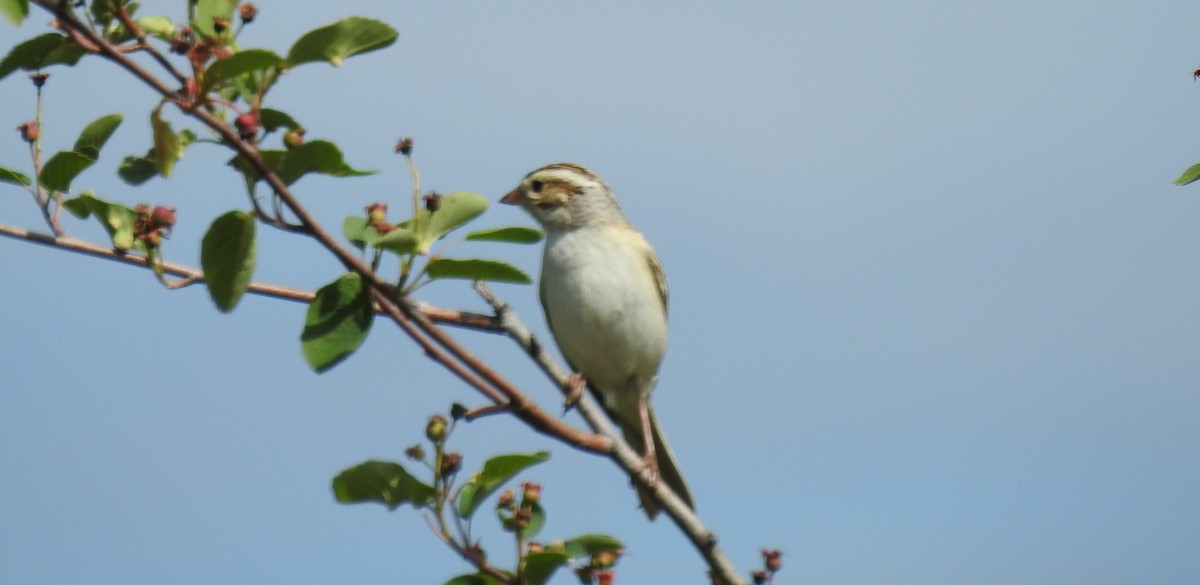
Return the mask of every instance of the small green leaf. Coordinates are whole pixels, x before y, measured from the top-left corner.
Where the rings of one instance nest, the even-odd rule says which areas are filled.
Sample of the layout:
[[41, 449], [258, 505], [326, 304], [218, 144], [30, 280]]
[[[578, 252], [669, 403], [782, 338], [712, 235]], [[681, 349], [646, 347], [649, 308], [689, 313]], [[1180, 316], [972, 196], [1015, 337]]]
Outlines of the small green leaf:
[[530, 539], [534, 538], [540, 533], [546, 522], [546, 514], [543, 508], [536, 502], [528, 503], [521, 506], [530, 505], [530, 515], [523, 533], [525, 538]]
[[419, 211], [420, 217], [419, 225], [426, 227], [421, 232], [420, 253], [427, 253], [431, 245], [451, 231], [465, 224], [484, 212], [489, 206], [487, 198], [480, 194], [469, 192], [455, 192], [441, 197], [439, 210], [435, 212], [431, 212], [424, 208]]
[[238, 52], [224, 60], [217, 60], [205, 71], [203, 79], [206, 88], [212, 88], [220, 85], [236, 77], [250, 73], [269, 69], [279, 66], [283, 63], [283, 58], [271, 51], [263, 49], [251, 49]]
[[1198, 180], [1200, 180], [1200, 163], [1199, 163], [1188, 168], [1179, 178], [1174, 181], [1174, 184], [1180, 186], [1189, 184]]
[[341, 503], [379, 502], [393, 510], [404, 504], [410, 504], [416, 508], [425, 506], [432, 501], [434, 493], [431, 487], [421, 482], [409, 473], [399, 464], [381, 461], [368, 461], [342, 471], [332, 482], [336, 500]]
[[370, 175], [376, 171], [361, 171], [352, 168], [344, 162], [342, 153], [333, 143], [321, 140], [315, 140], [286, 151], [281, 167], [277, 167], [277, 171], [286, 184], [290, 185], [306, 174], [315, 173], [340, 177]]
[[[377, 237], [373, 245], [398, 254], [411, 254], [417, 249], [417, 239], [411, 230], [401, 227], [396, 227], [392, 231]], [[373, 227], [370, 231], [374, 232]]]
[[210, 296], [221, 312], [231, 312], [249, 287], [256, 260], [256, 229], [254, 212], [234, 211], [223, 214], [214, 221], [202, 240], [201, 263]]
[[70, 39], [56, 33], [48, 33], [16, 45], [0, 62], [0, 80], [18, 69], [29, 71], [37, 70], [56, 64], [74, 65], [85, 53]]
[[69, 192], [71, 183], [77, 175], [94, 163], [96, 159], [85, 154], [73, 151], [60, 151], [51, 157], [43, 167], [39, 180], [41, 185], [52, 191]]
[[481, 230], [469, 233], [465, 239], [471, 241], [493, 241], [526, 244], [538, 243], [545, 235], [539, 230], [532, 228], [520, 226], [509, 227], [485, 230]]
[[104, 201], [95, 197], [88, 191], [75, 198], [63, 202], [63, 206], [72, 214], [81, 219], [85, 219], [91, 215], [95, 215], [109, 234], [112, 240], [114, 247], [120, 250], [128, 250], [134, 246], [134, 232], [137, 216], [135, 211], [123, 205]]
[[296, 128], [301, 125], [287, 114], [281, 111], [269, 108], [260, 108], [260, 123], [266, 132], [272, 132], [280, 128]]
[[29, 186], [32, 182], [30, 178], [19, 172], [5, 168], [0, 167], [0, 182], [10, 183], [21, 186]]
[[134, 21], [137, 25], [144, 33], [169, 43], [175, 35], [175, 25], [167, 16], [152, 16], [139, 18]]
[[528, 585], [543, 585], [549, 581], [557, 569], [566, 565], [572, 560], [571, 556], [561, 552], [542, 551], [528, 554], [524, 557], [525, 567], [525, 577]]
[[196, 0], [194, 28], [206, 37], [215, 37], [220, 35], [214, 30], [214, 18], [222, 18], [227, 22], [231, 22], [234, 9], [240, 0]]
[[[347, 216], [343, 223], [343, 236], [356, 247], [361, 250], [367, 245], [367, 233], [369, 226], [366, 219], [360, 216]], [[370, 229], [372, 233], [375, 231]]]
[[340, 65], [345, 58], [358, 54], [381, 49], [391, 45], [397, 38], [399, 33], [392, 27], [378, 20], [356, 17], [350, 17], [308, 32], [295, 42], [289, 51], [287, 61], [289, 67], [316, 61], [327, 61], [335, 66]]
[[165, 178], [169, 178], [173, 171], [174, 164], [182, 157], [184, 146], [182, 137], [173, 132], [169, 123], [161, 115], [161, 106], [152, 111], [151, 122], [153, 133], [153, 144], [154, 158], [159, 174]]
[[430, 261], [425, 269], [431, 278], [437, 279], [444, 278], [455, 278], [479, 281], [502, 282], [522, 284], [532, 284], [532, 279], [521, 270], [509, 264], [499, 261], [480, 259], [465, 259], [437, 258]]
[[603, 552], [616, 552], [622, 550], [624, 547], [620, 542], [611, 536], [600, 534], [586, 534], [565, 541], [564, 552], [572, 558], [584, 556], [589, 556]]
[[90, 123], [81, 133], [74, 145], [74, 151], [87, 154], [93, 158], [97, 158], [100, 150], [122, 122], [124, 117], [120, 114], [110, 114], [97, 119]]
[[374, 307], [370, 291], [357, 273], [349, 273], [317, 291], [314, 301], [310, 304], [301, 338], [303, 354], [311, 367], [319, 373], [326, 371], [353, 353], [365, 340], [374, 316]]
[[145, 157], [129, 156], [125, 157], [118, 168], [118, 174], [120, 178], [128, 184], [135, 186], [141, 185], [158, 174], [158, 166], [155, 160], [153, 148]]
[[483, 468], [472, 476], [460, 491], [457, 498], [459, 514], [464, 518], [470, 518], [488, 496], [518, 473], [531, 466], [549, 460], [549, 453], [544, 451], [531, 454], [512, 454], [496, 456], [486, 461]]
[[0, 11], [9, 22], [14, 25], [18, 25], [28, 16], [28, 0], [0, 0]]

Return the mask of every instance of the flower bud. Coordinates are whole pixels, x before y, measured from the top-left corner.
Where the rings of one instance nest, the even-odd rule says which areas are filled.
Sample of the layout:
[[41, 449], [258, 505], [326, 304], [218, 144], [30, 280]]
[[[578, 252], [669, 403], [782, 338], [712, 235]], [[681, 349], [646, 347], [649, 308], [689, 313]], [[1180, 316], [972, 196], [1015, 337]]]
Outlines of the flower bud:
[[751, 573], [752, 580], [756, 585], [764, 585], [768, 582], [769, 578], [769, 574], [765, 571], [761, 570], [756, 570]]
[[423, 449], [420, 445], [413, 445], [405, 450], [405, 455], [411, 460], [418, 461], [422, 461], [425, 457], [425, 453]]
[[450, 410], [451, 418], [456, 421], [461, 420], [468, 412], [467, 407], [457, 402], [452, 404], [451, 411]]
[[212, 17], [213, 29], [216, 33], [220, 34], [228, 30], [230, 23], [229, 19], [224, 17], [218, 16]]
[[49, 76], [49, 74], [41, 71], [30, 74], [29, 76], [33, 83], [36, 88], [40, 88], [44, 86], [46, 80]]
[[612, 585], [615, 580], [615, 571], [609, 569], [604, 570], [596, 572], [597, 585]]

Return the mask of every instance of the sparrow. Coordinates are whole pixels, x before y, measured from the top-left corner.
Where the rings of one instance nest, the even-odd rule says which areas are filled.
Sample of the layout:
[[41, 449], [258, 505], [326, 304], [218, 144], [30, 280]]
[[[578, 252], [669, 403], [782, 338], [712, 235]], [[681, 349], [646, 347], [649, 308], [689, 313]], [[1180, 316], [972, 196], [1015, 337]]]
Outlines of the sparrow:
[[[550, 331], [568, 364], [584, 381], [619, 427], [626, 442], [643, 456], [656, 481], [660, 479], [692, 509], [695, 504], [656, 420], [650, 399], [667, 346], [667, 285], [659, 259], [645, 237], [629, 222], [607, 184], [593, 171], [573, 163], [555, 163], [530, 172], [500, 202], [520, 206], [537, 220], [546, 233], [539, 287], [540, 299]], [[649, 494], [639, 488], [638, 495], [646, 515], [653, 520], [661, 508]]]

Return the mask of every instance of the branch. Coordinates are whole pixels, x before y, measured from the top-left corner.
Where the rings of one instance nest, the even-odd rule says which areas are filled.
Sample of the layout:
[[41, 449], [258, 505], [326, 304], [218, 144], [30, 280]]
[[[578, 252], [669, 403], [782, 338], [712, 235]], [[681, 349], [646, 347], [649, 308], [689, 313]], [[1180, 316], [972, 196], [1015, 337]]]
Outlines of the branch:
[[[66, 251], [147, 269], [153, 269], [145, 256], [131, 252], [120, 253], [111, 248], [68, 237], [58, 237], [29, 231], [21, 228], [0, 224], [0, 236], [26, 241]], [[502, 332], [497, 318], [479, 314], [435, 307], [421, 302], [418, 309], [432, 321], [487, 332]], [[260, 282], [251, 282], [248, 287], [248, 292], [260, 296], [308, 304], [315, 298], [315, 293], [307, 290]], [[164, 273], [181, 278], [178, 288], [207, 280], [201, 270], [181, 264], [164, 261], [160, 264]], [[383, 308], [376, 306], [377, 312], [384, 313]]]

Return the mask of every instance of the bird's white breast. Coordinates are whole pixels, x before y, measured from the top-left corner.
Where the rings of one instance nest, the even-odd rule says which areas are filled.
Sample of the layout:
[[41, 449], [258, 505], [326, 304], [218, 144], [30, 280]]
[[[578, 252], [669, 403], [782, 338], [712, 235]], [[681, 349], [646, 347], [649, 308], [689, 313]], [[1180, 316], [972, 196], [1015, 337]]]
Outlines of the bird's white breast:
[[646, 397], [652, 389], [666, 348], [666, 311], [649, 259], [652, 250], [639, 233], [623, 226], [599, 226], [548, 234], [542, 269], [542, 285], [546, 313], [558, 345], [566, 358], [604, 396]]

